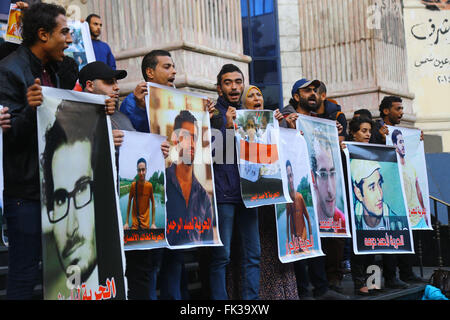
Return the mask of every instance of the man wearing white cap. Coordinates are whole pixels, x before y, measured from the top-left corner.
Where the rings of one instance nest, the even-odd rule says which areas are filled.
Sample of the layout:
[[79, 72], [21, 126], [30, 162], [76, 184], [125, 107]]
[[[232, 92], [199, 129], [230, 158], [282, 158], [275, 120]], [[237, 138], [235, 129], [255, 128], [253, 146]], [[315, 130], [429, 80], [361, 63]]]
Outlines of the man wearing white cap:
[[354, 194], [358, 201], [355, 206], [356, 225], [356, 229], [361, 230], [403, 230], [409, 228], [405, 216], [399, 216], [384, 202], [383, 195], [383, 177], [381, 173], [381, 165], [376, 161], [353, 159], [350, 164], [351, 170]]

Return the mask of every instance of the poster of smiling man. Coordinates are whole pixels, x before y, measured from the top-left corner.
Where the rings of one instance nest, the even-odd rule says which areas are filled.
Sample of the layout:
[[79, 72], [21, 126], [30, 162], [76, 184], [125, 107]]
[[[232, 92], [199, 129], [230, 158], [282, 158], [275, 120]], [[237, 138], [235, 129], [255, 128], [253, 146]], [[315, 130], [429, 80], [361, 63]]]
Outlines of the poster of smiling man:
[[124, 228], [124, 250], [149, 249], [166, 247], [165, 230], [166, 217], [165, 206], [165, 164], [160, 145], [167, 138], [159, 135], [138, 132], [125, 131], [119, 154], [119, 182], [120, 186], [119, 195], [119, 200]]
[[390, 146], [368, 144], [366, 143], [346, 142], [345, 154], [347, 159], [349, 188], [352, 220], [353, 246], [355, 254], [407, 253], [414, 253], [414, 248], [411, 228], [409, 224], [406, 198], [403, 191], [403, 184], [400, 166], [398, 162], [395, 148]]
[[404, 189], [409, 211], [409, 219], [412, 230], [432, 230], [431, 223], [428, 181], [423, 141], [420, 140], [421, 134], [421, 130], [392, 126], [388, 126], [389, 134], [386, 138], [386, 144], [395, 146], [399, 161], [403, 177]]
[[337, 130], [335, 121], [303, 115], [299, 115], [296, 124], [296, 128], [302, 132], [307, 143], [313, 181], [313, 186], [317, 199], [317, 213], [320, 233], [321, 237], [350, 237], [350, 232], [347, 218], [348, 214], [347, 203], [341, 156]]
[[217, 222], [217, 213], [212, 170], [211, 137], [209, 114], [206, 108], [207, 99], [201, 96], [164, 86], [148, 83], [147, 113], [149, 117], [150, 132], [167, 137], [170, 144], [169, 154], [165, 161], [166, 175], [166, 238], [170, 248], [183, 248], [221, 245]]
[[51, 88], [43, 87], [44, 102], [37, 109], [38, 141], [40, 164], [43, 246], [44, 299], [75, 299], [85, 300], [126, 299], [126, 290], [124, 276], [123, 234], [116, 189], [117, 179], [110, 122], [105, 113], [104, 96]]
[[244, 204], [248, 208], [279, 203], [293, 202], [289, 196], [285, 171], [285, 167], [281, 165], [278, 145], [279, 137], [278, 124], [273, 117], [273, 111], [267, 110], [236, 110], [235, 131], [237, 155], [239, 159], [239, 168], [241, 187], [241, 193]]
[[313, 191], [308, 151], [305, 140], [298, 130], [292, 129], [280, 128], [279, 137], [282, 162], [286, 169], [286, 175], [288, 183], [288, 189], [292, 203], [277, 204], [275, 208], [279, 258], [282, 263], [287, 263], [307, 258], [317, 257], [323, 255], [319, 233], [316, 211], [316, 197]]

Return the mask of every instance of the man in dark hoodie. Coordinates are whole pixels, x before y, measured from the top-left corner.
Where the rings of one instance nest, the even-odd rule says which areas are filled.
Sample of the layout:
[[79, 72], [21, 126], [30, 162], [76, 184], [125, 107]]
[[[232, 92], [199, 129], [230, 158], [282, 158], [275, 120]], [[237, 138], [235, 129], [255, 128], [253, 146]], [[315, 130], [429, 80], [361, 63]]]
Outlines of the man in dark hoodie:
[[258, 300], [260, 267], [260, 248], [257, 208], [246, 208], [242, 201], [240, 183], [240, 179], [235, 151], [234, 128], [233, 121], [236, 117], [236, 109], [241, 109], [240, 99], [244, 88], [244, 76], [240, 69], [232, 64], [225, 64], [217, 76], [217, 89], [219, 96], [215, 109], [222, 115], [222, 120], [211, 124], [218, 132], [214, 135], [216, 139], [213, 143], [214, 174], [216, 200], [217, 204], [220, 236], [224, 246], [213, 247], [211, 251], [210, 278], [211, 298], [217, 300], [224, 300], [228, 299], [226, 283], [226, 268], [230, 261], [230, 248], [234, 224], [237, 228], [242, 241], [242, 258], [241, 263], [243, 268], [242, 279], [242, 299]]

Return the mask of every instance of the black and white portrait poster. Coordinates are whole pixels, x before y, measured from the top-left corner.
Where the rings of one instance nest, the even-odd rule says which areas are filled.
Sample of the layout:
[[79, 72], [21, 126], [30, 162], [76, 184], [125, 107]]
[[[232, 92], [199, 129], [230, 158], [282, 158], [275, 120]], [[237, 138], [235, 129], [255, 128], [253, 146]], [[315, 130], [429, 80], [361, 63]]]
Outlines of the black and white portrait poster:
[[414, 253], [413, 237], [408, 218], [408, 208], [404, 191], [401, 170], [397, 158], [395, 147], [364, 143], [346, 142], [345, 152], [347, 161], [350, 202], [352, 220], [353, 246], [355, 254], [408, 253]]
[[110, 121], [106, 115], [104, 106], [105, 96], [51, 88], [43, 87], [44, 102], [37, 109], [38, 136], [40, 168], [43, 245], [43, 278], [44, 299], [103, 300], [126, 298], [126, 284], [124, 278], [124, 268], [123, 233], [116, 187], [117, 176], [116, 171]]

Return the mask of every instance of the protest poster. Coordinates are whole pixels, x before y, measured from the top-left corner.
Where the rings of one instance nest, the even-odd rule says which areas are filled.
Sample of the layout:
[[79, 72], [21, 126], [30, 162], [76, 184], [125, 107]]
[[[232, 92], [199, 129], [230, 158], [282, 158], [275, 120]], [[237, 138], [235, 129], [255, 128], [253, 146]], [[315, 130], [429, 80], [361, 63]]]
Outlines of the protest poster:
[[239, 161], [238, 165], [240, 177], [241, 193], [244, 204], [248, 208], [281, 203], [292, 202], [287, 191], [287, 182], [286, 178], [285, 167], [280, 164], [280, 157], [278, 145], [279, 138], [278, 123], [273, 117], [273, 111], [267, 110], [236, 110], [235, 128], [236, 148]]
[[203, 246], [214, 246], [221, 245], [217, 221], [217, 211], [215, 198], [211, 150], [211, 133], [209, 119], [209, 114], [206, 109], [207, 99], [199, 95], [152, 83], [148, 83], [147, 113], [149, 118], [150, 132], [167, 137], [170, 144], [169, 154], [165, 161], [166, 175], [166, 237], [169, 247], [175, 249]]
[[403, 190], [403, 184], [401, 170], [397, 158], [395, 147], [364, 143], [346, 142], [345, 152], [348, 171], [348, 181], [350, 204], [352, 220], [353, 246], [355, 254], [414, 253], [414, 249], [412, 233], [409, 223], [407, 205]]
[[123, 141], [119, 153], [119, 200], [124, 228], [124, 250], [149, 249], [166, 247], [165, 230], [166, 219], [165, 206], [165, 164], [163, 155], [160, 149], [161, 144], [167, 137], [147, 133], [124, 131]]
[[317, 202], [316, 213], [317, 213], [320, 235], [322, 237], [350, 237], [350, 230], [349, 232], [347, 202], [345, 188], [345, 182], [343, 174], [342, 161], [337, 128], [335, 121], [303, 115], [299, 115], [296, 124], [296, 128], [302, 132], [307, 144], [312, 174], [313, 183], [312, 183]]
[[80, 70], [87, 64], [96, 60], [91, 39], [89, 25], [87, 22], [83, 22], [71, 20], [69, 20], [68, 23], [70, 30], [72, 42], [69, 46], [65, 51], [66, 55], [74, 59], [78, 65]]
[[429, 196], [428, 179], [423, 141], [420, 140], [421, 134], [421, 130], [394, 126], [388, 126], [389, 133], [386, 137], [386, 144], [395, 146], [403, 177], [404, 189], [408, 207], [410, 227], [414, 230], [432, 230]]
[[5, 38], [6, 41], [18, 44], [22, 44], [22, 13], [21, 9], [18, 8], [16, 4], [10, 4], [10, 9], [9, 13], [8, 22]]
[[290, 197], [293, 201], [292, 203], [276, 204], [275, 207], [279, 260], [283, 263], [288, 263], [307, 258], [317, 257], [323, 255], [318, 226], [318, 221], [315, 209], [317, 207], [315, 195], [313, 191], [310, 165], [307, 145], [305, 140], [298, 130], [293, 129], [279, 128], [279, 145], [281, 152], [281, 162], [285, 169]]
[[117, 176], [110, 120], [106, 115], [104, 106], [105, 96], [46, 87], [42, 87], [43, 103], [37, 110], [37, 121], [42, 213], [43, 285], [44, 299], [51, 300], [57, 299], [88, 300], [126, 299], [126, 283], [124, 279], [125, 264], [123, 246], [123, 234], [116, 186]]

